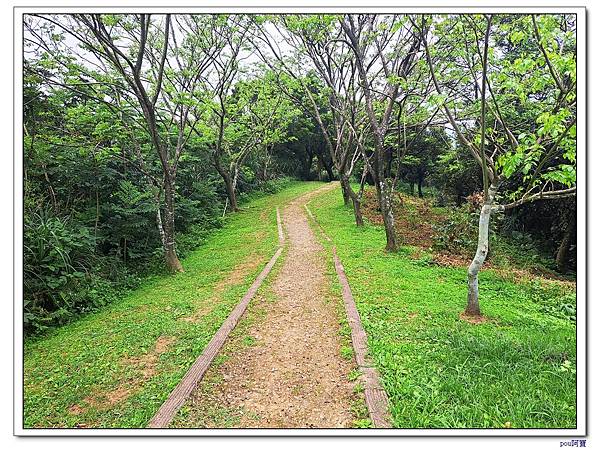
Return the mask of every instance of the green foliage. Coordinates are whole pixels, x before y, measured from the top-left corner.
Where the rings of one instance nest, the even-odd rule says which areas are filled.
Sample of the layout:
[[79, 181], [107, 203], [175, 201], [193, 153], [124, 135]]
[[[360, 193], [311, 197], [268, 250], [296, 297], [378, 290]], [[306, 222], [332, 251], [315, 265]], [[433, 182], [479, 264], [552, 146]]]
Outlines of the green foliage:
[[451, 254], [466, 255], [473, 255], [477, 247], [478, 237], [478, 225], [479, 215], [478, 211], [469, 211], [468, 207], [464, 206], [460, 208], [452, 209], [451, 211], [442, 223], [432, 225], [435, 232], [433, 249], [440, 250]]
[[120, 290], [135, 286], [137, 280], [122, 267], [120, 272], [108, 273], [104, 264], [120, 264], [110, 258], [88, 257], [93, 253], [94, 239], [88, 229], [79, 227], [67, 218], [54, 217], [46, 211], [27, 215], [24, 226], [24, 324], [26, 333], [37, 333], [51, 326], [63, 324], [71, 320], [77, 315], [102, 307], [117, 298]]
[[[157, 207], [165, 221], [165, 201], [162, 183], [162, 167], [135, 104], [122, 95], [119, 102], [111, 88], [119, 85], [110, 72], [101, 74], [69, 63], [67, 78], [73, 76], [76, 90], [46, 85], [41, 61], [33, 58], [25, 66], [25, 124], [24, 128], [25, 188], [25, 329], [27, 334], [37, 333], [49, 327], [66, 323], [82, 313], [97, 309], [113, 300], [139, 276], [158, 271], [164, 260], [157, 220]], [[297, 111], [276, 92], [272, 75], [264, 74], [261, 78], [243, 80], [229, 96], [232, 111], [239, 119], [227, 129], [226, 146], [230, 152], [227, 164], [236, 160], [240, 166], [239, 188], [247, 198], [254, 192], [277, 192], [289, 183], [285, 170], [274, 171], [278, 161], [268, 153], [258, 152], [295, 139], [286, 132], [292, 121], [298, 119]], [[177, 105], [187, 106], [193, 101], [202, 120], [198, 123], [199, 135], [190, 135], [188, 147], [179, 160], [175, 193], [175, 222], [177, 250], [184, 256], [201, 245], [211, 231], [222, 226], [225, 191], [211, 159], [214, 141], [206, 105], [197, 104], [208, 100], [207, 92], [198, 92], [194, 99], [165, 82], [165, 90]], [[126, 16], [102, 16], [119, 28], [133, 20]], [[81, 76], [98, 80], [97, 84], [80, 86]], [[252, 156], [238, 151], [249, 141]], [[264, 159], [272, 162], [268, 167], [263, 164]], [[97, 96], [108, 100], [92, 101]]]

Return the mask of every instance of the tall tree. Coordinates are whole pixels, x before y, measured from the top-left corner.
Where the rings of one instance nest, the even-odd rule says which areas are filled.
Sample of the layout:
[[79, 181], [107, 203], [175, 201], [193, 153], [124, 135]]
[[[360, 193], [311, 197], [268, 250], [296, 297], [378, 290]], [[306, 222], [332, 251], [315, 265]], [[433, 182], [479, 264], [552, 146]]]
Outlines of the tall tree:
[[[454, 16], [438, 20], [423, 17], [424, 26], [421, 36], [432, 79], [443, 111], [460, 141], [470, 152], [481, 168], [484, 198], [480, 213], [478, 245], [475, 256], [468, 269], [468, 289], [466, 314], [480, 315], [478, 276], [489, 250], [489, 227], [492, 214], [506, 211], [528, 202], [576, 195], [575, 163], [576, 107], [575, 47], [572, 18], [566, 16], [543, 16], [543, 28], [538, 27], [536, 16], [519, 16], [478, 15], [474, 16]], [[470, 114], [477, 131], [458, 124], [456, 109], [463, 115]], [[516, 190], [502, 192], [503, 182], [511, 178], [518, 181]], [[504, 52], [491, 52], [490, 43], [508, 43]], [[535, 125], [532, 130], [530, 122], [523, 122], [521, 117], [530, 117]], [[464, 67], [472, 78], [465, 82]], [[458, 48], [455, 42], [464, 42], [463, 48]], [[433, 27], [433, 34], [429, 35], [426, 30]], [[447, 54], [446, 48], [452, 48], [453, 52]]]
[[[360, 227], [363, 223], [359, 196], [352, 188], [349, 181], [361, 153], [355, 143], [356, 129], [352, 130], [348, 125], [349, 120], [358, 121], [356, 106], [360, 100], [356, 86], [356, 71], [351, 53], [341, 45], [335, 45], [336, 36], [341, 34], [335, 27], [337, 20], [336, 16], [324, 15], [305, 16], [291, 15], [275, 19], [270, 22], [277, 32], [276, 36], [259, 27], [255, 36], [257, 40], [256, 49], [263, 60], [279, 75], [278, 79], [283, 91], [292, 100], [312, 117], [318, 125], [330, 157], [339, 175], [345, 204], [352, 203], [356, 224]], [[277, 43], [279, 36], [292, 46], [295, 56], [290, 60]], [[320, 163], [326, 166], [326, 162], [322, 158]], [[260, 48], [259, 42], [267, 48]], [[313, 72], [306, 67], [313, 68]]]
[[[385, 138], [390, 125], [393, 109], [400, 90], [401, 84], [412, 70], [419, 51], [421, 39], [418, 30], [403, 16], [352, 15], [348, 14], [339, 21], [345, 35], [346, 41], [353, 51], [361, 88], [364, 94], [365, 108], [374, 143], [373, 163], [369, 165], [374, 182], [386, 232], [386, 251], [397, 251], [398, 243], [394, 226], [392, 180], [385, 175]], [[383, 72], [383, 82], [378, 75]], [[380, 108], [377, 102], [381, 102]]]
[[[188, 124], [194, 117], [195, 104], [190, 100], [202, 75], [208, 68], [210, 51], [200, 51], [202, 44], [195, 40], [195, 48], [188, 45], [179, 46], [177, 35], [181, 33], [181, 27], [174, 24], [171, 15], [153, 17], [149, 14], [129, 15], [76, 14], [69, 16], [40, 15], [36, 16], [50, 25], [44, 37], [30, 28], [38, 43], [47, 47], [47, 41], [55, 41], [55, 30], [66, 36], [68, 41], [75, 39], [79, 46], [65, 45], [57, 53], [47, 52], [46, 56], [52, 58], [66, 68], [66, 74], [79, 70], [88, 82], [112, 86], [122, 102], [135, 103], [141, 114], [147, 132], [162, 169], [162, 191], [164, 198], [164, 208], [157, 209], [157, 224], [162, 241], [166, 263], [170, 270], [177, 272], [183, 270], [176, 251], [175, 236], [175, 201], [177, 166], [190, 136]], [[59, 59], [61, 54], [80, 61], [78, 65], [70, 64], [68, 59]], [[100, 101], [106, 101], [106, 93], [101, 93]], [[191, 40], [194, 36], [187, 35], [184, 39]]]

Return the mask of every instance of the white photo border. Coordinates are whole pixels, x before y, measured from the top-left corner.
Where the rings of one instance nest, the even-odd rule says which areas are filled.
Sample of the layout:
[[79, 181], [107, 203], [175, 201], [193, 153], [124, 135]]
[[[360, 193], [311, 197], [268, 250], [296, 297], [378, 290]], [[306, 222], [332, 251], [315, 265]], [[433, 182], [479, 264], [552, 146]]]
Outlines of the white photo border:
[[[13, 104], [13, 193], [14, 234], [13, 249], [13, 368], [13, 433], [17, 436], [393, 436], [458, 437], [472, 436], [491, 437], [582, 437], [588, 434], [588, 379], [587, 324], [587, 270], [587, 193], [587, 51], [586, 10], [584, 6], [573, 7], [545, 6], [487, 6], [488, 2], [479, 2], [455, 7], [435, 5], [427, 6], [370, 7], [356, 6], [345, 7], [340, 5], [314, 6], [322, 2], [306, 2], [301, 6], [240, 6], [231, 2], [210, 0], [203, 2], [212, 6], [80, 6], [15, 6], [13, 10], [13, 63], [14, 67]], [[174, 13], [269, 13], [273, 14], [296, 13], [406, 13], [475, 14], [479, 12], [513, 14], [574, 14], [577, 18], [577, 181], [584, 188], [577, 196], [577, 296], [577, 321], [576, 334], [578, 367], [577, 378], [576, 428], [572, 429], [320, 429], [122, 429], [32, 429], [23, 427], [23, 329], [22, 325], [23, 297], [23, 85], [23, 15], [30, 13], [84, 13], [108, 12], [129, 13], [151, 12], [155, 14]]]

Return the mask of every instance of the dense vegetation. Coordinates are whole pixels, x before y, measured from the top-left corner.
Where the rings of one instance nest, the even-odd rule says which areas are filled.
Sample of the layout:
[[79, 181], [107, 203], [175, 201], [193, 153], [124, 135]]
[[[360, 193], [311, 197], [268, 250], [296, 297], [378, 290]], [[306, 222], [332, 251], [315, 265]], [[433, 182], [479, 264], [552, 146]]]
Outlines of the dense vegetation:
[[[405, 186], [413, 196], [430, 192], [437, 206], [456, 206], [435, 238], [449, 253], [471, 251], [467, 313], [479, 315], [478, 274], [489, 251], [489, 233], [501, 233], [556, 260], [547, 268], [565, 273], [575, 269], [576, 122], [575, 17], [570, 15], [292, 15], [270, 16], [229, 15], [26, 15], [24, 67], [24, 320], [27, 333], [37, 332], [114, 301], [127, 289], [138, 285], [142, 276], [162, 270], [157, 262], [162, 258], [170, 271], [182, 271], [180, 257], [199, 245], [211, 230], [220, 227], [227, 210], [237, 212], [240, 200], [253, 191], [275, 192], [286, 178], [340, 180], [344, 202], [353, 207], [355, 224], [362, 227], [365, 186], [372, 185], [386, 237], [385, 249], [398, 252], [403, 243], [395, 228], [395, 192]], [[480, 215], [474, 242], [465, 236], [477, 219], [467, 217]]]

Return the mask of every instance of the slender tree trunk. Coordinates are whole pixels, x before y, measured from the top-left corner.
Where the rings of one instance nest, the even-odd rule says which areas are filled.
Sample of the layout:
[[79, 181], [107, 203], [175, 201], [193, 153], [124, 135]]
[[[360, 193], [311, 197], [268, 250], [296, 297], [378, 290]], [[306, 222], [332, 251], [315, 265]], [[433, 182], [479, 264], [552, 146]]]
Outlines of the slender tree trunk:
[[418, 188], [418, 196], [421, 198], [423, 198], [422, 186], [423, 182], [423, 178], [420, 176], [418, 180], [417, 186]]
[[414, 195], [414, 182], [411, 181], [410, 184], [410, 194], [413, 195]]
[[382, 181], [376, 181], [376, 189], [383, 221], [386, 235], [386, 251], [395, 252], [398, 247], [394, 225], [394, 219], [392, 207], [392, 193], [387, 179]]
[[482, 206], [480, 214], [478, 244], [475, 256], [468, 269], [468, 291], [467, 306], [464, 314], [477, 316], [480, 315], [478, 284], [478, 274], [486, 258], [489, 248], [489, 227], [492, 210], [492, 206], [497, 189], [496, 181], [492, 180], [491, 185], [488, 175], [488, 168], [486, 160], [485, 147], [485, 141], [486, 121], [485, 110], [486, 106], [485, 95], [487, 67], [487, 58], [489, 37], [491, 26], [491, 19], [486, 16], [487, 22], [487, 30], [486, 30], [482, 64], [481, 99], [481, 145], [480, 149], [481, 153], [481, 161], [483, 180], [484, 203]]
[[326, 171], [328, 175], [328, 181], [330, 182], [334, 181], [335, 177], [331, 165], [328, 165], [325, 161], [324, 166]]
[[324, 169], [323, 165], [319, 156], [317, 156], [317, 175], [318, 181], [322, 181], [323, 177], [322, 176], [322, 170]]
[[556, 257], [556, 264], [559, 271], [563, 273], [566, 272], [567, 267], [567, 257], [569, 252], [570, 244], [572, 241], [573, 235], [576, 228], [576, 217], [575, 212], [572, 212], [570, 216], [568, 226], [566, 230], [558, 250]]
[[464, 314], [476, 316], [480, 315], [478, 283], [478, 275], [485, 260], [488, 253], [489, 245], [489, 227], [492, 210], [492, 204], [498, 187], [493, 184], [489, 187], [488, 196], [481, 209], [479, 223], [478, 246], [474, 257], [468, 269], [468, 291], [467, 306]]
[[234, 183], [231, 176], [222, 166], [219, 160], [219, 156], [215, 153], [213, 157], [214, 166], [220, 175], [224, 182], [227, 196], [229, 200], [230, 208], [234, 212], [239, 210], [238, 208], [236, 195]]
[[350, 194], [353, 206], [354, 213], [356, 225], [361, 228], [364, 224], [361, 209], [360, 201], [358, 197], [350, 187]]
[[323, 156], [322, 153], [318, 152], [317, 155], [317, 159], [323, 169], [325, 169], [328, 175], [328, 178], [329, 182], [334, 181], [335, 177], [332, 168], [332, 166], [327, 164], [327, 162]]
[[309, 181], [310, 179], [310, 174], [313, 160], [314, 156], [313, 152], [308, 150], [306, 150], [307, 153], [307, 157], [304, 165], [303, 176], [303, 177], [305, 181]]
[[359, 198], [352, 188], [349, 181], [348, 177], [344, 175], [340, 176], [340, 181], [344, 194], [344, 200], [346, 200], [346, 194], [348, 198], [348, 203], [345, 204], [351, 203], [354, 211], [355, 221], [357, 226], [363, 226], [363, 221]]
[[237, 200], [236, 196], [235, 189], [233, 182], [230, 176], [228, 175], [224, 177], [223, 176], [226, 189], [226, 190], [230, 205], [230, 209], [233, 211], [238, 211], [239, 209], [237, 204]]
[[174, 272], [183, 272], [183, 268], [176, 254], [175, 241], [174, 208], [175, 202], [174, 197], [175, 193], [174, 188], [174, 183], [167, 177], [164, 184], [165, 196], [165, 217], [162, 224], [164, 232], [164, 238], [163, 243], [167, 267]]
[[342, 194], [345, 206], [349, 206], [351, 201], [349, 180], [348, 179], [345, 175], [340, 175], [340, 183], [342, 190]]

